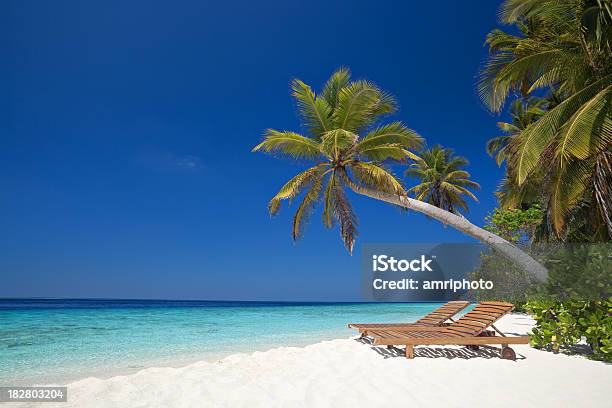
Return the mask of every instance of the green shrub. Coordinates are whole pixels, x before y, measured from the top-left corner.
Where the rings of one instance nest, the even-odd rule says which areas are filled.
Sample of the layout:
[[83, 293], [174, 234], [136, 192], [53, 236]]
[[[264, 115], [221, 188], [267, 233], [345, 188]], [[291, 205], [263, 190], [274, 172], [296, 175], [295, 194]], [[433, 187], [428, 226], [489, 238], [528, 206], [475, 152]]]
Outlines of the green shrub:
[[593, 351], [589, 358], [607, 361], [612, 361], [612, 298], [608, 300], [591, 301], [581, 300], [569, 300], [562, 302], [551, 300], [528, 301], [525, 307], [534, 317], [536, 324], [532, 331], [532, 338], [531, 343], [533, 347], [547, 349], [557, 352], [562, 351], [567, 351], [574, 346], [583, 338]]

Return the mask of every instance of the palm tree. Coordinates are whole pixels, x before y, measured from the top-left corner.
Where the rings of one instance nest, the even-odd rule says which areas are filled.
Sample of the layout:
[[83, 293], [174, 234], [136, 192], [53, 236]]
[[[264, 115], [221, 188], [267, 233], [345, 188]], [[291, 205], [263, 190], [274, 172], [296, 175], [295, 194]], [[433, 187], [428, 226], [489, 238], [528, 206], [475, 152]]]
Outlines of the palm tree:
[[[506, 134], [490, 139], [487, 143], [486, 150], [491, 157], [495, 157], [496, 162], [500, 167], [515, 151], [520, 134], [546, 112], [546, 108], [555, 103], [557, 94], [552, 93], [545, 98], [540, 98], [531, 96], [517, 99], [511, 104], [509, 111], [511, 122], [497, 122], [498, 127]], [[527, 207], [539, 201], [542, 192], [539, 188], [541, 177], [536, 177], [535, 171], [526, 182], [520, 185], [516, 181], [515, 172], [507, 163], [506, 168], [507, 176], [503, 179], [495, 193], [499, 201], [500, 208], [507, 208]]]
[[468, 211], [468, 206], [463, 196], [467, 196], [478, 202], [477, 197], [467, 188], [479, 189], [481, 185], [469, 179], [470, 173], [461, 169], [469, 163], [464, 157], [454, 156], [452, 149], [446, 149], [439, 145], [436, 145], [430, 149], [421, 152], [421, 159], [414, 162], [405, 172], [406, 176], [414, 177], [420, 180], [419, 184], [409, 189], [407, 193], [413, 193], [415, 198], [455, 214], [460, 214], [459, 210]]
[[545, 109], [548, 102], [546, 99], [531, 96], [531, 97], [516, 99], [512, 104], [509, 111], [511, 122], [498, 122], [497, 127], [506, 134], [490, 139], [487, 143], [486, 150], [488, 154], [496, 159], [496, 163], [500, 166], [510, 155], [509, 148], [511, 141], [516, 139], [518, 135], [545, 113]]
[[541, 170], [546, 169], [546, 185], [542, 186], [550, 197], [546, 204], [549, 221], [558, 237], [563, 232], [565, 223], [573, 217], [572, 211], [588, 202], [597, 207], [596, 214], [612, 235], [612, 205], [606, 193], [612, 189], [612, 114], [612, 9], [609, 0], [506, 0], [501, 7], [500, 17], [503, 23], [515, 25], [521, 32], [518, 36], [494, 29], [486, 38], [491, 52], [479, 78], [478, 88], [481, 98], [492, 111], [499, 112], [508, 96], [516, 90], [526, 97], [539, 89], [553, 89], [564, 98], [555, 106], [551, 105], [541, 117], [520, 131], [508, 158], [512, 172], [508, 174], [520, 186]]
[[516, 183], [515, 179], [506, 175], [500, 182], [494, 194], [498, 198], [499, 207], [503, 209], [512, 209], [519, 208], [525, 210], [537, 204], [539, 205], [542, 199], [543, 193], [538, 183], [534, 180], [530, 180], [520, 185]]
[[429, 204], [408, 197], [404, 187], [388, 167], [386, 163], [419, 159], [412, 151], [421, 148], [422, 139], [418, 134], [398, 121], [380, 125], [379, 119], [396, 111], [396, 104], [393, 97], [379, 89], [375, 84], [365, 80], [351, 81], [349, 69], [341, 68], [332, 75], [325, 85], [320, 95], [316, 95], [309, 86], [296, 78], [292, 83], [292, 94], [308, 134], [304, 135], [289, 131], [267, 130], [263, 140], [252, 150], [271, 153], [303, 161], [310, 161], [313, 165], [289, 180], [271, 200], [268, 206], [272, 216], [278, 212], [282, 199], [291, 201], [303, 195], [293, 218], [292, 236], [294, 240], [300, 237], [308, 217], [319, 202], [323, 203], [323, 224], [330, 228], [339, 223], [341, 237], [347, 249], [352, 253], [357, 231], [357, 219], [345, 192], [347, 188], [356, 193], [420, 212], [451, 226], [485, 243], [495, 246], [524, 269], [533, 272], [543, 281], [546, 276], [546, 269], [524, 252], [500, 237], [474, 225], [462, 217]]

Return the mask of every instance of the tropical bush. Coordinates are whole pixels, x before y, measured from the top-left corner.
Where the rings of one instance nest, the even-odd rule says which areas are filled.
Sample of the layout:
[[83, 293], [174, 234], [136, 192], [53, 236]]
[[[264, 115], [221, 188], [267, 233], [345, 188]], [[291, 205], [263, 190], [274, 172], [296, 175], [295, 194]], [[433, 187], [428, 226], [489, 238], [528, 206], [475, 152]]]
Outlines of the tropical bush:
[[537, 204], [525, 210], [519, 209], [502, 209], [498, 208], [494, 209], [493, 213], [484, 218], [487, 223], [484, 229], [501, 236], [510, 242], [519, 243], [530, 243], [533, 239], [537, 227], [542, 221], [544, 214]]
[[531, 346], [556, 352], [562, 352], [569, 351], [582, 340], [591, 348], [592, 352], [588, 357], [596, 360], [612, 361], [612, 298], [605, 300], [594, 301], [578, 300], [570, 300], [563, 302], [559, 302], [551, 300], [545, 301], [531, 301], [526, 304], [526, 308], [534, 317], [536, 324], [532, 331]]

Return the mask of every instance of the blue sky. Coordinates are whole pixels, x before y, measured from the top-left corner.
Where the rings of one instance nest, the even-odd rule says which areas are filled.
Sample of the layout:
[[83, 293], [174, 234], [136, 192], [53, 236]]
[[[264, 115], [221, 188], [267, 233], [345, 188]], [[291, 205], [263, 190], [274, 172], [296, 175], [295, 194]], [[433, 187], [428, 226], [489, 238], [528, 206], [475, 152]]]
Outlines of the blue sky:
[[440, 143], [471, 159], [470, 171], [483, 188], [468, 217], [479, 225], [495, 205], [493, 193], [502, 173], [484, 151], [485, 140], [498, 134], [495, 123], [500, 119], [484, 110], [474, 91], [475, 74], [487, 50], [483, 46], [486, 33], [496, 25], [497, 2], [444, 2], [334, 1], [103, 1], [66, 1], [44, 2], [8, 0], [0, 4], [0, 45], [4, 53], [0, 68], [0, 212], [0, 297], [20, 296], [280, 300], [359, 300], [359, 245], [368, 242], [471, 242], [470, 238], [415, 213], [403, 214], [387, 205], [366, 198], [351, 196], [360, 221], [360, 234], [353, 257], [344, 250], [337, 231], [324, 230], [317, 212], [299, 244], [290, 240], [291, 209], [283, 208], [279, 216], [271, 220], [265, 204], [281, 185], [304, 166], [250, 152], [267, 127], [300, 130], [289, 89], [291, 79], [297, 76], [317, 89], [337, 66], [349, 66], [355, 77], [366, 77], [397, 97], [401, 108], [396, 117], [424, 136], [430, 145]]

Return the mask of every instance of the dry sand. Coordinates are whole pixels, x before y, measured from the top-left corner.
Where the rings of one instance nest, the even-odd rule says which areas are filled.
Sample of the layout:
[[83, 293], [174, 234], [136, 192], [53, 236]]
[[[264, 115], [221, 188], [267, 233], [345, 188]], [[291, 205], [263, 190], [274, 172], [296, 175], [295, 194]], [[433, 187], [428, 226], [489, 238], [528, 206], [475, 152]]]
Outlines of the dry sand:
[[[88, 378], [68, 384], [69, 403], [54, 404], [46, 403], [42, 407], [122, 407], [251, 407], [459, 407], [612, 407], [612, 365], [588, 360], [582, 357], [561, 355], [536, 350], [525, 345], [512, 346], [517, 353], [517, 361], [501, 360], [496, 349], [484, 348], [476, 352], [460, 347], [446, 347], [436, 346], [415, 348], [415, 360], [406, 360], [402, 350], [388, 350], [384, 347], [373, 347], [354, 338], [327, 341], [299, 348], [285, 347], [249, 354], [236, 354], [216, 362], [201, 362], [180, 368], [147, 368], [135, 374], [104, 379]], [[533, 320], [527, 316], [516, 314], [504, 317], [497, 326], [507, 333], [524, 334], [532, 327]]]

